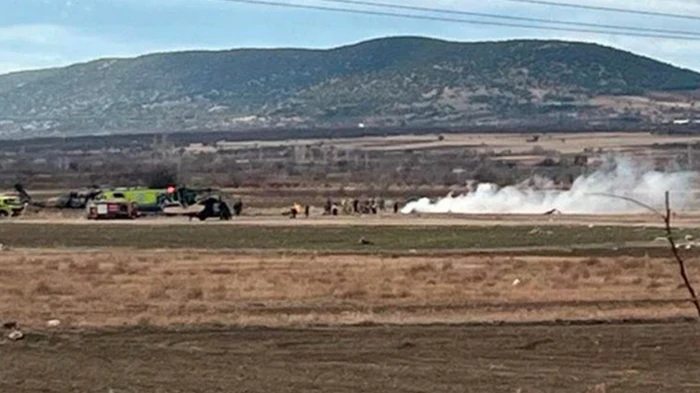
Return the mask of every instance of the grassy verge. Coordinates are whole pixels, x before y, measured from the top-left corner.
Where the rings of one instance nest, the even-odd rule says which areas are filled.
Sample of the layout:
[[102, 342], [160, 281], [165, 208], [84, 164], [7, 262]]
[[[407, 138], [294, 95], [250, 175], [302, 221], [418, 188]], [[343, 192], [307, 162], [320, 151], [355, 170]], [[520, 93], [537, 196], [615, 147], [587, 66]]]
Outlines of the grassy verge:
[[[272, 250], [278, 249], [308, 251], [420, 251], [498, 249], [536, 247], [573, 247], [591, 245], [609, 245], [611, 249], [632, 242], [649, 242], [662, 235], [661, 230], [653, 228], [557, 226], [549, 227], [534, 226], [514, 227], [380, 227], [373, 226], [321, 227], [256, 227], [189, 225], [136, 225], [102, 224], [80, 225], [50, 224], [42, 225], [15, 223], [0, 224], [0, 242], [10, 247], [41, 248], [108, 247], [153, 248], [249, 249]], [[699, 230], [688, 230], [678, 234], [683, 237], [687, 234], [700, 235]], [[365, 246], [358, 241], [363, 238], [373, 243]]]

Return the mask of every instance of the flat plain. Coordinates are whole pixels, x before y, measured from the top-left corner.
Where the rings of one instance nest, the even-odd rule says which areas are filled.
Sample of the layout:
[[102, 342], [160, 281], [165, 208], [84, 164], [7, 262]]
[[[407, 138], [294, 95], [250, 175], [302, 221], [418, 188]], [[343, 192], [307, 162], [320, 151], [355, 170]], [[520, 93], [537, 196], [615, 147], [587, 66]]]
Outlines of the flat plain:
[[[0, 341], [1, 389], [23, 392], [106, 391], [110, 392], [323, 391], [542, 392], [697, 392], [697, 371], [700, 361], [695, 348], [700, 330], [668, 249], [657, 239], [662, 233], [658, 227], [634, 222], [618, 226], [535, 224], [476, 226], [363, 225], [360, 218], [352, 225], [297, 224], [303, 219], [276, 225], [182, 221], [121, 223], [14, 221], [0, 225], [4, 248], [0, 255], [0, 317], [19, 322], [28, 335], [22, 342]], [[690, 227], [677, 232], [694, 281], [700, 281], [694, 243], [683, 240], [699, 235]], [[46, 326], [52, 318], [62, 321], [59, 327]]]
[[[645, 214], [595, 215], [435, 215], [321, 216], [317, 207], [308, 218], [289, 219], [280, 214], [298, 201], [319, 206], [342, 187], [319, 185], [277, 189], [240, 187], [229, 191], [246, 199], [246, 214], [229, 222], [200, 222], [177, 218], [147, 218], [125, 222], [93, 222], [82, 219], [82, 212], [39, 212], [0, 223], [0, 322], [17, 321], [26, 338], [15, 342], [0, 336], [0, 391], [31, 392], [480, 392], [680, 393], [700, 391], [698, 380], [700, 326], [657, 217]], [[584, 134], [544, 135], [533, 143], [525, 142], [529, 135], [512, 134], [421, 136], [332, 140], [336, 148], [380, 154], [410, 151], [417, 156], [446, 149], [466, 149], [524, 164], [538, 164], [553, 150], [571, 157], [596, 150], [667, 159], [689, 152], [699, 138], [626, 133]], [[683, 210], [673, 216], [674, 234], [693, 283], [700, 283], [700, 214]], [[382, 189], [388, 199], [447, 195], [449, 187], [434, 185]], [[370, 198], [380, 189], [343, 187], [344, 198]], [[259, 149], [267, 142], [219, 144], [218, 150]], [[55, 197], [66, 190], [46, 189], [34, 195]], [[655, 145], [678, 145], [673, 150], [654, 149]], [[298, 142], [269, 142], [272, 148]], [[299, 141], [299, 146], [325, 142]]]

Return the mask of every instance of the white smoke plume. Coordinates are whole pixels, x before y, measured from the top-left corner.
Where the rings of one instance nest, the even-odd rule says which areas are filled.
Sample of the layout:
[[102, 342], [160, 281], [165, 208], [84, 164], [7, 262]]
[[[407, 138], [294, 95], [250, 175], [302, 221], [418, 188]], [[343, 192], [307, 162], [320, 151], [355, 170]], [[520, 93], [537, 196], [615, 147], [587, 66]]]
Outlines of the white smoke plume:
[[609, 159], [600, 169], [589, 175], [583, 175], [576, 179], [569, 190], [559, 190], [550, 188], [553, 182], [540, 178], [536, 178], [522, 184], [500, 188], [493, 184], [483, 183], [478, 185], [475, 190], [459, 196], [450, 196], [434, 201], [424, 198], [406, 205], [401, 212], [405, 214], [414, 213], [509, 214], [542, 214], [552, 211], [558, 211], [565, 214], [608, 214], [641, 212], [645, 210], [634, 203], [595, 194], [611, 194], [635, 199], [658, 209], [663, 209], [666, 190], [670, 191], [672, 207], [676, 210], [684, 209], [692, 199], [691, 192], [698, 177], [697, 172], [681, 171], [657, 171], [632, 160], [618, 157]]

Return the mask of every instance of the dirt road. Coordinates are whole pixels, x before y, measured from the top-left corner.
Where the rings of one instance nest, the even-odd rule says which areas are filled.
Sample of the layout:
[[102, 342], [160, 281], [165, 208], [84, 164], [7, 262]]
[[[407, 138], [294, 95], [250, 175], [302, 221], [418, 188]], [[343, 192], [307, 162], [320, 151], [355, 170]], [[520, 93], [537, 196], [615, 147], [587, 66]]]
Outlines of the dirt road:
[[0, 391], [20, 393], [31, 392], [169, 392], [438, 392], [511, 393], [515, 392], [600, 393], [693, 393], [699, 391], [700, 352], [696, 349], [700, 338], [700, 327], [693, 322], [641, 325], [545, 326], [413, 326], [324, 328], [296, 330], [249, 329], [204, 331], [200, 330], [185, 331], [133, 330], [106, 332], [29, 335], [25, 342], [0, 343]]

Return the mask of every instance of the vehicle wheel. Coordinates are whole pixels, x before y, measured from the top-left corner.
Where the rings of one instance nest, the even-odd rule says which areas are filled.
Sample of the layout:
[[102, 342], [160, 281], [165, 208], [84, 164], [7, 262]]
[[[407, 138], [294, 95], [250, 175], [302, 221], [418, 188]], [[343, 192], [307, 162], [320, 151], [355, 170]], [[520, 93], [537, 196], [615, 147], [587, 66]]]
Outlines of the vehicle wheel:
[[0, 218], [5, 218], [9, 216], [9, 214], [5, 211], [0, 211]]

